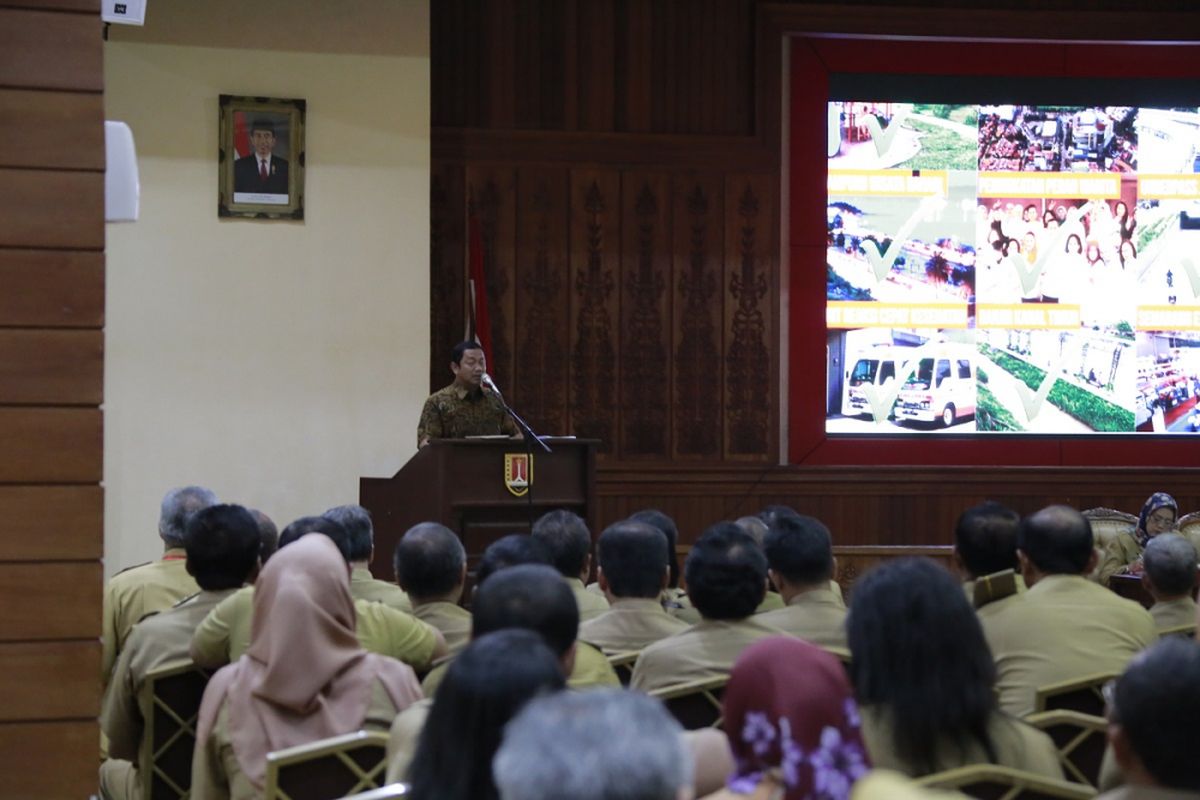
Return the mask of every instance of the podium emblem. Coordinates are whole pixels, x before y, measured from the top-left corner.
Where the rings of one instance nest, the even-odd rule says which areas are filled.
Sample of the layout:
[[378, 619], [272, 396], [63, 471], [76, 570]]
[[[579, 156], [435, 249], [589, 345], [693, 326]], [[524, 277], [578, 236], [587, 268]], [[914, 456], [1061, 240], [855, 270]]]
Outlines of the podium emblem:
[[532, 454], [517, 454], [505, 453], [504, 475], [505, 485], [509, 492], [517, 497], [523, 497], [528, 493], [532, 480], [533, 459]]

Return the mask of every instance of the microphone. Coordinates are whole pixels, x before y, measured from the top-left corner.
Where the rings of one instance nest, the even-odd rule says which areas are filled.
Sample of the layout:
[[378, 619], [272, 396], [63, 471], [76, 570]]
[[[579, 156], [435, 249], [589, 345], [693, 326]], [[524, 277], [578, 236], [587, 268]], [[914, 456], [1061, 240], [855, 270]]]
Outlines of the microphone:
[[481, 378], [481, 385], [498, 396], [502, 396], [502, 394], [494, 382], [489, 374], [485, 372]]

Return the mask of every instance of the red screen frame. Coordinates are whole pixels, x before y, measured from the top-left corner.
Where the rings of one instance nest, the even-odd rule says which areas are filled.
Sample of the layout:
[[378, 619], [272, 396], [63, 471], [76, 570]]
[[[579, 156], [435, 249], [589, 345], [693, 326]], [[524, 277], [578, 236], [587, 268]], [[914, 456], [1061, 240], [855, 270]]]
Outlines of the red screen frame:
[[[825, 325], [826, 193], [827, 169], [825, 130], [830, 73], [1093, 78], [1200, 78], [1200, 45], [1193, 44], [1000, 42], [865, 38], [797, 34], [790, 37], [789, 133], [785, 145], [789, 154], [788, 257], [788, 433], [788, 463], [798, 465], [1127, 466], [1195, 466], [1200, 464], [1200, 440], [1186, 435], [1144, 433], [1058, 436], [1007, 434], [948, 436], [827, 436], [825, 432], [826, 329]], [[798, 376], [820, 376], [803, 382]]]

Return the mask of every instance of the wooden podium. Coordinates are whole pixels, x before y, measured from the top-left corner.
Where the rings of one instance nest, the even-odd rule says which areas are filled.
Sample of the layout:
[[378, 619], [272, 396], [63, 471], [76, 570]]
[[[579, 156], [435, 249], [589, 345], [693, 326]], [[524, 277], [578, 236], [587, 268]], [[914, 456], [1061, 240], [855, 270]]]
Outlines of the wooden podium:
[[[424, 521], [438, 521], [458, 533], [472, 563], [492, 541], [513, 532], [528, 532], [533, 520], [550, 510], [565, 508], [581, 515], [595, 533], [595, 440], [546, 437], [551, 454], [534, 447], [527, 491], [520, 495], [521, 461], [527, 453], [525, 441], [493, 438], [434, 440], [416, 453], [392, 478], [360, 478], [360, 504], [372, 513], [376, 553], [371, 571], [380, 579], [393, 580], [393, 555], [396, 542], [411, 526]], [[516, 476], [519, 484], [510, 489], [505, 476]]]

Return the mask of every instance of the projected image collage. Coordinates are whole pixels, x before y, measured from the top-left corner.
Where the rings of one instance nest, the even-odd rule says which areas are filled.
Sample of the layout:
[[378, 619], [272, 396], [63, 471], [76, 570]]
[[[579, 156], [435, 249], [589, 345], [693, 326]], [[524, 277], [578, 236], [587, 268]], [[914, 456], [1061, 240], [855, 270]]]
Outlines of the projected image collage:
[[827, 433], [1014, 432], [1055, 434], [1200, 432], [1200, 109], [1072, 106], [952, 105], [855, 101], [828, 104], [827, 280], [828, 382]]

